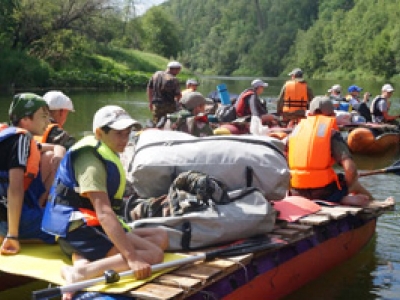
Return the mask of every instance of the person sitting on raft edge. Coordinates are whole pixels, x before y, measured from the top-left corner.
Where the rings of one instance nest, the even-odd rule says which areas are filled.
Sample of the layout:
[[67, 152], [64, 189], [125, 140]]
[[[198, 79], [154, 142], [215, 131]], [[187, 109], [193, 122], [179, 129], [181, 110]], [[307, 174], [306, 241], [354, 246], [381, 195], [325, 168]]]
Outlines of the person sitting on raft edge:
[[[288, 146], [288, 161], [291, 174], [291, 194], [305, 197], [309, 199], [317, 199], [346, 205], [363, 206], [367, 206], [373, 198], [369, 191], [364, 188], [358, 180], [358, 173], [357, 168], [347, 145], [340, 134], [337, 126], [333, 104], [329, 97], [325, 96], [317, 96], [311, 101], [309, 113], [305, 119], [302, 119], [289, 137]], [[334, 163], [338, 163], [344, 170], [344, 174], [341, 173], [337, 174], [333, 168]]]
[[[101, 108], [96, 112], [93, 122], [93, 135], [84, 137], [68, 150], [60, 165], [55, 179], [42, 221], [42, 230], [52, 235], [59, 236], [58, 242], [63, 252], [72, 259], [73, 266], [66, 266], [61, 270], [62, 276], [68, 284], [101, 276], [107, 270], [113, 270], [117, 272], [132, 270], [136, 279], [143, 279], [151, 275], [151, 265], [163, 262], [163, 254], [168, 245], [168, 238], [165, 230], [158, 228], [142, 228], [131, 230], [117, 215], [121, 208], [126, 181], [124, 169], [117, 153], [123, 152], [129, 140], [132, 128], [137, 122], [129, 116], [127, 112], [119, 106], [109, 105]], [[65, 293], [63, 300], [71, 299], [72, 295]]]

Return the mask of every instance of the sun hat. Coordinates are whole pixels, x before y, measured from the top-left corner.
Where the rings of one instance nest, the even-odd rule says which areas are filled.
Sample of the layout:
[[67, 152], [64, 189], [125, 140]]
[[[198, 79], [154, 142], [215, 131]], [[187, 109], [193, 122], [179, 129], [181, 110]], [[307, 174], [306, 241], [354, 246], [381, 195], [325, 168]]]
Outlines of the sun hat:
[[197, 92], [188, 92], [190, 93], [186, 93], [181, 99], [180, 102], [186, 109], [191, 110], [203, 104], [214, 104], [213, 100], [209, 98], [205, 98], [201, 93]]
[[300, 77], [303, 75], [303, 71], [300, 68], [296, 68], [292, 70], [288, 75], [291, 76]]
[[172, 61], [168, 63], [167, 66], [169, 68], [182, 68], [182, 65], [177, 61]]
[[26, 116], [29, 116], [33, 114], [41, 107], [46, 107], [48, 106], [45, 100], [40, 96], [33, 93], [21, 93], [16, 95], [15, 95], [9, 109], [9, 117], [11, 122], [14, 123]]
[[45, 93], [43, 97], [45, 101], [46, 101], [48, 105], [50, 110], [60, 110], [62, 109], [74, 112], [75, 111], [73, 105], [73, 104], [70, 98], [60, 91], [50, 91], [46, 93]]
[[95, 113], [93, 121], [93, 132], [95, 133], [97, 128], [100, 128], [107, 125], [109, 127], [115, 130], [122, 130], [134, 125], [140, 125], [140, 123], [132, 118], [124, 109], [118, 106], [113, 105], [109, 105], [101, 108]]
[[335, 91], [340, 92], [341, 92], [341, 86], [338, 84], [336, 84], [332, 86], [328, 91], [329, 92]]
[[334, 107], [333, 103], [329, 97], [325, 96], [315, 96], [310, 103], [310, 105], [309, 112], [312, 114], [321, 113], [324, 115], [329, 116], [334, 114]]
[[391, 92], [395, 91], [393, 90], [395, 89], [391, 86], [393, 85], [388, 84], [385, 84], [384, 86], [383, 84], [382, 91]]
[[268, 86], [268, 83], [263, 82], [261, 79], [256, 79], [252, 81], [251, 85], [255, 88], [257, 88], [261, 86], [266, 87]]
[[201, 84], [195, 79], [189, 79], [186, 81], [186, 85], [194, 85], [198, 86]]
[[349, 85], [348, 91], [349, 93], [354, 92], [361, 92], [362, 88], [357, 86], [358, 85], [351, 85], [350, 87]]

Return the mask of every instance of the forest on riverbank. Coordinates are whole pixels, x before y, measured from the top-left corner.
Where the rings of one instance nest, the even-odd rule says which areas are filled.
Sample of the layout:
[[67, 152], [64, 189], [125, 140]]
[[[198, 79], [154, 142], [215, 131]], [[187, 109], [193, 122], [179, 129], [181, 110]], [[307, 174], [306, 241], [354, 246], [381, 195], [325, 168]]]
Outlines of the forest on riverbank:
[[35, 87], [86, 87], [119, 89], [145, 85], [152, 72], [164, 68], [169, 59], [178, 59], [185, 67], [180, 77], [182, 81], [193, 73], [232, 76], [283, 76], [294, 67], [302, 67], [307, 77], [347, 79], [379, 79], [394, 80], [400, 77], [400, 8], [395, 0], [178, 0], [170, 0], [159, 6], [153, 7], [141, 16], [135, 15], [135, 0], [2, 0], [0, 7], [0, 89]]

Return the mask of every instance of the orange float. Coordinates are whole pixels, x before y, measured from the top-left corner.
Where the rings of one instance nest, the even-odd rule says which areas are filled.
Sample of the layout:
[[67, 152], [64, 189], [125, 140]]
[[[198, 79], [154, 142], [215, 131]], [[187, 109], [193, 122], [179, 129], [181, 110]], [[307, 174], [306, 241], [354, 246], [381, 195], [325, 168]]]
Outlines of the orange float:
[[400, 132], [384, 132], [384, 131], [380, 134], [374, 134], [373, 129], [360, 127], [352, 130], [348, 135], [347, 139], [347, 143], [352, 153], [361, 154], [381, 154], [385, 152], [394, 148], [398, 149], [400, 141]]

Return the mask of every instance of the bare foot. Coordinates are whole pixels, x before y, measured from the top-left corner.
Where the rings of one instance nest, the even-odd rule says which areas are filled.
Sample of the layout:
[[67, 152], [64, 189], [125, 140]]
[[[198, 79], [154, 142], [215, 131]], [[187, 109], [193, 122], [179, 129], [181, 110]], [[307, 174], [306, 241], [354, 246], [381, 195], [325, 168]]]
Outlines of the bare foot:
[[[85, 279], [83, 275], [79, 273], [78, 268], [79, 270], [79, 266], [65, 266], [61, 268], [61, 275], [62, 277], [65, 281], [67, 285], [70, 284], [80, 281], [84, 280]], [[69, 292], [68, 293], [64, 293], [62, 297], [62, 300], [72, 300], [73, 294], [75, 293]]]
[[363, 207], [368, 206], [368, 205], [371, 201], [367, 195], [361, 194], [357, 194], [353, 195], [348, 195], [343, 198], [341, 202], [341, 204], [346, 205]]

